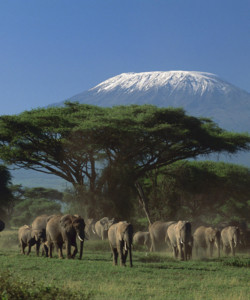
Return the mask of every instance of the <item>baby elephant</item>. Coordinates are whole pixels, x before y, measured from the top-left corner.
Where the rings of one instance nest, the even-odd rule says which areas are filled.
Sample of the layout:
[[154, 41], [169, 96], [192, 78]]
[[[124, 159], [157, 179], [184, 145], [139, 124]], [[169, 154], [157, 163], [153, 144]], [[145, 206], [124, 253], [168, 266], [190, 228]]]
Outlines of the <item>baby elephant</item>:
[[131, 224], [124, 221], [112, 225], [109, 229], [108, 234], [108, 238], [112, 252], [113, 252], [113, 265], [117, 265], [118, 254], [120, 257], [120, 264], [121, 266], [125, 266], [128, 253], [129, 251], [130, 263], [130, 267], [132, 267], [132, 251], [131, 247], [132, 247], [133, 232], [133, 228]]
[[133, 237], [133, 244], [136, 245], [146, 246], [149, 252], [151, 247], [151, 242], [150, 233], [148, 232], [139, 231], [135, 233]]
[[37, 243], [37, 242], [34, 236], [32, 238], [32, 229], [30, 226], [26, 225], [25, 225], [21, 227], [20, 227], [18, 231], [18, 237], [21, 249], [21, 253], [24, 254], [25, 254], [25, 249], [28, 245], [28, 250], [27, 254], [28, 256], [31, 250], [31, 247]]

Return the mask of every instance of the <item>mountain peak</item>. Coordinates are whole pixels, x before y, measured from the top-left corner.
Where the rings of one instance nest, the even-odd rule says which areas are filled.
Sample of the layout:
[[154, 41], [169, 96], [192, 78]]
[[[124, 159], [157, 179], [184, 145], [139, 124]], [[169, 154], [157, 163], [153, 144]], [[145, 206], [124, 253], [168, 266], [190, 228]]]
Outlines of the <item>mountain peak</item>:
[[[221, 79], [215, 74], [205, 72], [177, 70], [179, 71], [159, 71], [135, 73], [123, 73], [108, 79], [102, 82], [89, 90], [74, 96], [67, 100], [88, 104], [106, 107], [110, 107], [118, 105], [125, 105], [138, 104], [136, 105], [151, 104], [160, 107], [182, 107], [189, 114], [194, 116], [211, 118], [220, 126], [228, 130], [250, 132], [250, 124], [249, 120], [250, 108], [250, 94]], [[62, 102], [55, 105], [62, 105]]]
[[104, 81], [93, 88], [89, 91], [98, 92], [96, 93], [105, 92], [111, 92], [117, 89], [121, 89], [129, 93], [136, 91], [146, 91], [150, 89], [156, 89], [168, 86], [175, 89], [177, 88], [182, 89], [187, 87], [192, 88], [196, 93], [199, 89], [203, 90], [207, 88], [212, 87], [217, 81], [217, 86], [219, 80], [217, 76], [213, 74], [209, 73], [193, 71], [154, 71], [152, 72], [130, 73], [123, 73]]

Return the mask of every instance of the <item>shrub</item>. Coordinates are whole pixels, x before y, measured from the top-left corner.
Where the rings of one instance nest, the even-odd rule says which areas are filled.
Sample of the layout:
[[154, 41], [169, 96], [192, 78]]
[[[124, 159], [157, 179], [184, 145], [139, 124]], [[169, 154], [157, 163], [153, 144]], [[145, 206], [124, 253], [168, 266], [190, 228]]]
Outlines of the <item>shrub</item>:
[[78, 293], [77, 294], [60, 289], [54, 286], [48, 286], [40, 285], [33, 281], [28, 283], [21, 282], [19, 279], [13, 278], [13, 274], [8, 271], [4, 271], [0, 276], [0, 296], [2, 300], [17, 299], [35, 299], [39, 300], [42, 299], [51, 300], [58, 299], [62, 300], [71, 299], [90, 299], [91, 294], [86, 296]]

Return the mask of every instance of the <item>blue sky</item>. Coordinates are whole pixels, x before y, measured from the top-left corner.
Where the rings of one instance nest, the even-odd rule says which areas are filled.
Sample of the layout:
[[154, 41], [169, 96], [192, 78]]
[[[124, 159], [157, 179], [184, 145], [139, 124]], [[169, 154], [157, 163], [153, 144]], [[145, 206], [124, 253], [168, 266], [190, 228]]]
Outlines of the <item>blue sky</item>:
[[250, 92], [250, 0], [233, 1], [229, 0], [85, 0], [0, 0], [0, 114], [13, 114], [64, 100], [78, 93], [82, 92], [111, 77], [126, 72], [185, 70], [210, 72], [237, 86]]

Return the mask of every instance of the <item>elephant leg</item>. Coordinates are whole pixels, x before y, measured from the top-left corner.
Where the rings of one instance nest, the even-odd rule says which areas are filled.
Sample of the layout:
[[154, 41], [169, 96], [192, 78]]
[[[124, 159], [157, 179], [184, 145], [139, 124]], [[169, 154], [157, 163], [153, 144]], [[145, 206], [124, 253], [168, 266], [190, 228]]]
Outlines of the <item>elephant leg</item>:
[[182, 247], [183, 246], [179, 243], [178, 242], [177, 247], [178, 251], [180, 255], [180, 259], [183, 260], [184, 258]]
[[125, 266], [126, 263], [127, 256], [128, 254], [128, 250], [125, 250], [125, 251], [123, 255], [123, 262]]
[[84, 242], [82, 240], [80, 243], [80, 252], [79, 259], [81, 260], [82, 259], [83, 249]]
[[151, 245], [150, 252], [156, 252], [156, 244], [155, 239], [156, 238], [152, 237], [152, 241]]
[[61, 259], [65, 258], [63, 256], [62, 248], [63, 246], [61, 243], [60, 245], [58, 244], [57, 243], [56, 247], [58, 251], [58, 257]]
[[36, 245], [36, 255], [39, 256], [40, 244], [40, 242], [37, 242]]
[[51, 242], [49, 242], [48, 245], [48, 254], [51, 259], [52, 257], [52, 252], [53, 246]]
[[48, 257], [48, 248], [46, 244], [44, 242], [43, 244], [42, 255], [45, 255], [45, 257]]
[[120, 264], [121, 266], [125, 266], [124, 261], [123, 247], [123, 243], [121, 241], [119, 244], [118, 253], [120, 257]]
[[230, 246], [232, 255], [235, 256], [235, 251], [234, 242], [232, 241], [230, 241]]
[[71, 244], [69, 240], [67, 241], [66, 242], [66, 248], [67, 258], [70, 259], [71, 257]]
[[118, 256], [118, 252], [116, 248], [114, 248], [112, 249], [113, 255], [113, 265], [117, 265]]
[[77, 243], [75, 243], [71, 245], [74, 246], [74, 250], [72, 255], [71, 258], [75, 258], [75, 257], [78, 252]]
[[25, 255], [25, 250], [26, 246], [24, 242], [22, 240], [21, 243], [21, 253]]
[[213, 248], [212, 250], [213, 246], [211, 242], [209, 244], [209, 256], [212, 257], [213, 252]]
[[226, 255], [229, 255], [230, 251], [230, 246], [224, 246], [224, 251]]
[[29, 255], [31, 251], [31, 245], [29, 244], [28, 246], [28, 250], [27, 255]]
[[52, 258], [53, 244], [51, 241], [48, 245], [49, 251], [49, 257]]
[[183, 253], [183, 257], [186, 262], [188, 258], [188, 244], [186, 242], [182, 245]]
[[177, 247], [173, 245], [172, 247], [173, 253], [173, 257], [176, 258], [177, 258], [178, 254], [177, 251]]

